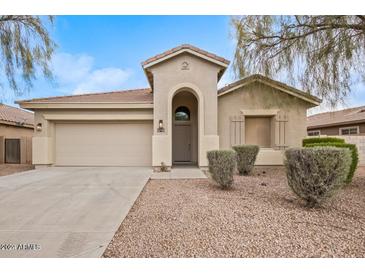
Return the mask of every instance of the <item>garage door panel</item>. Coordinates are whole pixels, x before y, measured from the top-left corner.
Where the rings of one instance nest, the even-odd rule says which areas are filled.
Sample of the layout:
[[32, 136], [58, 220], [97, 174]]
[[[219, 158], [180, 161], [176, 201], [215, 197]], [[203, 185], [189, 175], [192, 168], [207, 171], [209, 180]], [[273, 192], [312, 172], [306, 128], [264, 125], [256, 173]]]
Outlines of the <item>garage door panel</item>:
[[56, 165], [94, 166], [151, 166], [152, 156], [152, 122], [135, 122], [133, 123], [61, 123], [56, 124]]

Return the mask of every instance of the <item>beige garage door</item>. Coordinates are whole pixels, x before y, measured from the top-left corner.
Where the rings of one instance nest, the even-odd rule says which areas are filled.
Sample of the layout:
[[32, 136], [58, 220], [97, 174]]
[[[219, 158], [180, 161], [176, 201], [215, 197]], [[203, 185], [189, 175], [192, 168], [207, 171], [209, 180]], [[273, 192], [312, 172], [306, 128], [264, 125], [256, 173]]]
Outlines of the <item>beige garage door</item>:
[[102, 123], [57, 123], [55, 135], [55, 157], [56, 165], [71, 166], [151, 166], [152, 158], [152, 122], [134, 122], [110, 123], [104, 122]]

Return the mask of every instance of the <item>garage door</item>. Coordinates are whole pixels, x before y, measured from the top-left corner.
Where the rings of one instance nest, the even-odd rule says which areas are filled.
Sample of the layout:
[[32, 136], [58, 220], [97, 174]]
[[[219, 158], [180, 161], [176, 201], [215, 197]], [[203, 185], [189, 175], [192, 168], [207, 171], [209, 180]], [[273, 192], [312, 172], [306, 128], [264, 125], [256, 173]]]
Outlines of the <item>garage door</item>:
[[55, 157], [56, 165], [71, 166], [151, 166], [152, 156], [152, 122], [130, 122], [128, 123], [57, 123], [55, 134]]

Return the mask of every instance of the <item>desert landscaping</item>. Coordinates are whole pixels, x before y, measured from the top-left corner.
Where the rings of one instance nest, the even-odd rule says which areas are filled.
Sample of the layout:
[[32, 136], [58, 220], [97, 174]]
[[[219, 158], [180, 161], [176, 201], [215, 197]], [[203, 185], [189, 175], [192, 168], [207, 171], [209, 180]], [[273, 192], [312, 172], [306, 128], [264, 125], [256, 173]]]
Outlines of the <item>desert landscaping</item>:
[[232, 189], [222, 190], [211, 179], [191, 180], [150, 180], [147, 184], [106, 250], [103, 257], [365, 257], [365, 167], [358, 167], [352, 183], [330, 200], [317, 208], [306, 208], [304, 202], [294, 195], [287, 183], [284, 168], [255, 168], [251, 176], [235, 176]]

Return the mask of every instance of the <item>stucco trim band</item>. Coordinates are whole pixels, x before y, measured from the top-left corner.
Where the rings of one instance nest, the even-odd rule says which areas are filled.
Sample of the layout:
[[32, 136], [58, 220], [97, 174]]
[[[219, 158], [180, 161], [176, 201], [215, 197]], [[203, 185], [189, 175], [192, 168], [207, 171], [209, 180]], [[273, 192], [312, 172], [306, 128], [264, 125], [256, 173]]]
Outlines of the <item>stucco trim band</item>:
[[44, 103], [40, 102], [18, 102], [22, 108], [31, 109], [149, 109], [153, 108], [153, 104], [149, 103], [148, 104], [134, 103], [126, 103], [104, 102], [102, 103], [98, 102], [74, 102], [60, 103], [48, 102]]
[[70, 115], [66, 114], [44, 114], [43, 117], [47, 120], [70, 120], [74, 121], [79, 120], [96, 120], [94, 121], [101, 120], [115, 121], [122, 120], [153, 120], [153, 114], [133, 114], [135, 115], [129, 114], [107, 114], [103, 115], [99, 114], [74, 114]]
[[240, 110], [241, 114], [245, 116], [274, 116], [278, 114], [279, 110], [280, 109], [249, 109], [245, 110]]

